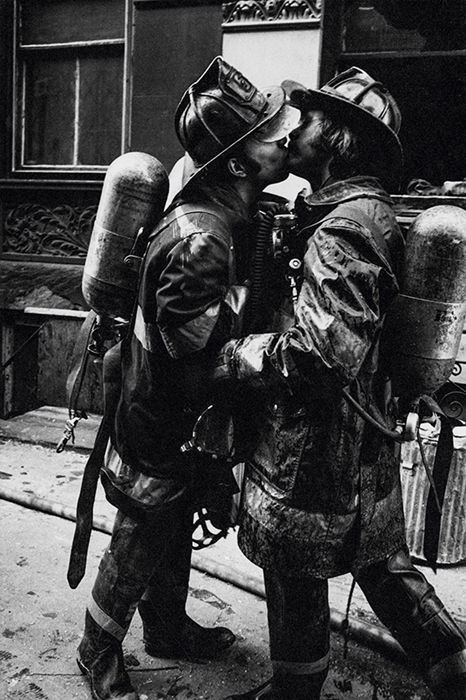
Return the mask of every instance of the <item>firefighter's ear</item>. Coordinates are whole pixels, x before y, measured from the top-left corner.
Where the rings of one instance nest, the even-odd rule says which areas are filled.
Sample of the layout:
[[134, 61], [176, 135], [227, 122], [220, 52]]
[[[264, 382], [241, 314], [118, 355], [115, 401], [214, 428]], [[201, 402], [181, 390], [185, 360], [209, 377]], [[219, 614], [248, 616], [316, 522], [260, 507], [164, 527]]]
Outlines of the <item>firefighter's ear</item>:
[[247, 177], [247, 171], [241, 160], [235, 157], [230, 157], [227, 162], [227, 166], [228, 170], [234, 177], [243, 178]]

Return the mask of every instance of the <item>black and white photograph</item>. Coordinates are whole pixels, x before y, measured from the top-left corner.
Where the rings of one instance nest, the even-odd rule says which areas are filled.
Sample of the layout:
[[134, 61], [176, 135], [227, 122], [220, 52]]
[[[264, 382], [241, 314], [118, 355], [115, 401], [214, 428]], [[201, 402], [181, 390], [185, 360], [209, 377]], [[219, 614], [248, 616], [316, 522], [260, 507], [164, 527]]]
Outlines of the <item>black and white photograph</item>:
[[0, 698], [7, 700], [466, 700], [466, 0], [0, 0]]

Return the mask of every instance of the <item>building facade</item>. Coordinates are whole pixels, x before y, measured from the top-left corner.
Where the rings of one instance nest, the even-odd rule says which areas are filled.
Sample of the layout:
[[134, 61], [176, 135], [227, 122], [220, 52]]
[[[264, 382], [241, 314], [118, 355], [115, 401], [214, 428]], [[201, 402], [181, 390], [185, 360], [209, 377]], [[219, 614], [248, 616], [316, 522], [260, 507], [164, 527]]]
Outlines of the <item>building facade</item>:
[[[181, 93], [219, 53], [259, 85], [268, 85], [290, 77], [314, 88], [327, 81], [335, 72], [357, 64], [386, 84], [399, 103], [404, 117], [401, 136], [407, 156], [401, 191], [396, 198], [400, 221], [407, 226], [417, 211], [440, 202], [466, 206], [466, 98], [466, 0], [239, 0], [223, 3], [211, 0], [0, 0], [0, 297], [2, 362], [0, 416], [6, 418], [42, 405], [66, 405], [65, 381], [77, 333], [87, 311], [80, 290], [82, 270], [106, 168], [116, 156], [129, 151], [145, 151], [159, 158], [169, 172], [182, 153], [173, 129], [173, 114]], [[89, 408], [100, 411], [98, 375], [88, 398]]]

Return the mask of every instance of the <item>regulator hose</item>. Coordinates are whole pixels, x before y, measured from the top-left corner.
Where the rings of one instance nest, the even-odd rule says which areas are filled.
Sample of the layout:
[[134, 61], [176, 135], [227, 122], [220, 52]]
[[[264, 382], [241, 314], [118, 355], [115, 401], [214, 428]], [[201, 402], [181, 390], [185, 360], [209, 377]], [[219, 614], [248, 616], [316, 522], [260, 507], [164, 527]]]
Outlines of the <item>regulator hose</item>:
[[268, 205], [268, 210], [259, 212], [257, 217], [259, 221], [256, 231], [254, 254], [251, 269], [251, 283], [246, 324], [248, 333], [258, 332], [260, 330], [258, 326], [260, 322], [261, 310], [263, 307], [263, 300], [266, 257], [271, 245], [271, 233], [275, 214], [283, 209], [279, 204]]
[[[246, 325], [246, 333], [259, 332], [260, 312], [263, 305], [263, 297], [266, 257], [271, 245], [271, 238], [275, 215], [283, 211], [283, 206], [276, 204], [268, 205], [267, 211], [260, 211], [257, 217], [259, 222], [256, 230], [255, 247], [251, 270], [251, 284]], [[344, 397], [364, 420], [388, 437], [397, 442], [403, 442], [402, 434], [389, 428], [373, 416], [356, 401], [347, 390], [343, 388], [342, 392]]]
[[404, 441], [402, 433], [389, 428], [373, 416], [356, 401], [346, 389], [342, 389], [342, 393], [345, 398], [362, 418], [369, 423], [383, 434], [397, 442], [402, 442]]

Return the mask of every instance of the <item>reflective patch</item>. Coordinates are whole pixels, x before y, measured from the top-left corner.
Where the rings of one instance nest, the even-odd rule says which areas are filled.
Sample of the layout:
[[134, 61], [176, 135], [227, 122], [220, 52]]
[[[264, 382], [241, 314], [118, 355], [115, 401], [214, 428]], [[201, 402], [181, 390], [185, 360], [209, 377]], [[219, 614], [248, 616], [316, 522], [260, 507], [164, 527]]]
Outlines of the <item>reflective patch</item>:
[[109, 443], [106, 452], [102, 470], [114, 487], [132, 501], [135, 501], [142, 506], [155, 506], [172, 502], [180, 499], [187, 487], [183, 479], [179, 480], [146, 475], [122, 461], [115, 448]]
[[97, 604], [92, 596], [87, 608], [89, 613], [98, 626], [121, 642], [124, 638], [128, 628], [124, 628], [104, 612]]
[[136, 317], [133, 331], [135, 336], [147, 352], [155, 353], [157, 349], [156, 337], [158, 329], [156, 325], [145, 323], [142, 310], [138, 304], [136, 313]]
[[311, 675], [319, 673], [327, 669], [329, 665], [330, 652], [327, 652], [327, 654], [314, 662], [297, 662], [272, 660], [272, 665], [274, 672], [277, 671], [282, 674], [285, 673], [291, 675]]
[[160, 333], [168, 352], [172, 358], [177, 359], [203, 349], [206, 345], [219, 318], [221, 305], [219, 301], [207, 308], [205, 312], [180, 327], [160, 328]]
[[244, 285], [232, 285], [228, 290], [224, 300], [227, 305], [228, 305], [235, 315], [240, 316], [244, 314], [245, 307], [249, 294], [249, 288]]

